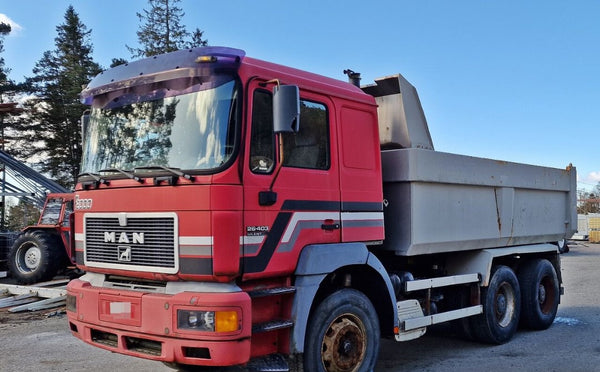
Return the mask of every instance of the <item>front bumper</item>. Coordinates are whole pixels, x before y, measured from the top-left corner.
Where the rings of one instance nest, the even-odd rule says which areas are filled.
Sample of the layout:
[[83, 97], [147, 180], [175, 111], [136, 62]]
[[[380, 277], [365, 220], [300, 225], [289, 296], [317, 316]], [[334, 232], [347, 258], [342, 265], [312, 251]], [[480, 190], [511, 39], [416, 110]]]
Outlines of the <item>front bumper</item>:
[[[251, 313], [250, 297], [244, 292], [211, 293], [183, 292], [171, 295], [94, 287], [88, 281], [74, 280], [68, 284], [67, 294], [76, 300], [75, 309], [68, 309], [67, 314], [71, 331], [77, 337], [89, 344], [114, 352], [159, 361], [194, 365], [221, 366], [244, 364], [250, 360]], [[215, 311], [238, 311], [239, 325], [238, 330], [225, 333], [205, 332], [177, 329], [177, 313], [177, 309]]]

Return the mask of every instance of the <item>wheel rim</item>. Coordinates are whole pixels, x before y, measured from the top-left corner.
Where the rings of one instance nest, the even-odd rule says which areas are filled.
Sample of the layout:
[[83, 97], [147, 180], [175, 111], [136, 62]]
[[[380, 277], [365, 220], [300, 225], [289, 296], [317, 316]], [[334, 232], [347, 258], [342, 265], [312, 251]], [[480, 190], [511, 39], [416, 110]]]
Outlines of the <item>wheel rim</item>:
[[17, 267], [20, 272], [25, 273], [29, 273], [36, 270], [39, 267], [41, 258], [41, 250], [36, 245], [30, 244], [24, 244], [19, 248], [16, 260]]
[[554, 289], [554, 283], [553, 278], [549, 276], [543, 277], [538, 286], [537, 299], [542, 313], [547, 314], [552, 311], [555, 300], [556, 293]]
[[495, 314], [498, 325], [502, 327], [506, 327], [510, 325], [515, 311], [515, 293], [512, 287], [509, 283], [505, 282], [498, 288], [498, 290], [495, 295]]
[[323, 366], [327, 372], [345, 372], [356, 371], [361, 364], [365, 356], [367, 343], [365, 326], [359, 318], [351, 314], [343, 314], [334, 319], [330, 324], [325, 333], [322, 344], [321, 355]]

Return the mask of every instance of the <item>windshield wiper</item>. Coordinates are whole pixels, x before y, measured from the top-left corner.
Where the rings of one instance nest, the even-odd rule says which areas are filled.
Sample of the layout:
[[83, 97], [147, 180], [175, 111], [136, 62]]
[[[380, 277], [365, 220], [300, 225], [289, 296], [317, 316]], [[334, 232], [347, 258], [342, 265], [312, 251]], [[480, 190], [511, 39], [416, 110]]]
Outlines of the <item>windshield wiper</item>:
[[107, 169], [103, 169], [98, 171], [101, 173], [119, 173], [124, 175], [130, 179], [132, 179], [140, 183], [143, 183], [144, 181], [143, 179], [137, 176], [133, 173], [128, 171], [115, 168], [109, 168]]
[[167, 167], [158, 165], [152, 165], [154, 166], [136, 167], [134, 170], [134, 172], [138, 170], [163, 170], [168, 172], [176, 176], [185, 178], [186, 179], [192, 181], [194, 180], [194, 176], [191, 175], [187, 173], [183, 172], [178, 168]]
[[109, 185], [109, 181], [101, 177], [100, 174], [94, 173], [85, 172], [77, 175], [77, 178], [84, 177], [90, 177], [94, 180], [92, 181], [86, 181], [82, 182], [83, 187], [86, 188], [93, 185], [97, 188], [100, 184]]

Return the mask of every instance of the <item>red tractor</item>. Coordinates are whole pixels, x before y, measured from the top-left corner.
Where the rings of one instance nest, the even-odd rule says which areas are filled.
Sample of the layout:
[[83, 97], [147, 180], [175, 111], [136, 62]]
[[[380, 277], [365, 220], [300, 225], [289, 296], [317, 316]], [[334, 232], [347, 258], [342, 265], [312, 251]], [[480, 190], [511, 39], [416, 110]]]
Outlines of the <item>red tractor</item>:
[[58, 273], [64, 270], [74, 262], [71, 252], [71, 232], [70, 217], [73, 211], [73, 203], [74, 195], [70, 193], [50, 193], [47, 197], [39, 219], [38, 223], [24, 228], [11, 247], [8, 256], [8, 266], [12, 277], [22, 284], [30, 284], [52, 279]]

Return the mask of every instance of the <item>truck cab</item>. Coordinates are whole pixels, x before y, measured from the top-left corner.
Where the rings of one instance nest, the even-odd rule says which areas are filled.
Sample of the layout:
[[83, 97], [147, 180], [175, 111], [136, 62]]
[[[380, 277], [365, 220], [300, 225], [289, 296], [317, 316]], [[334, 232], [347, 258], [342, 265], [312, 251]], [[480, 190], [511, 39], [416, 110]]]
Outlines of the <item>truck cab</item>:
[[[177, 52], [111, 69], [96, 77], [82, 93], [83, 101], [92, 107], [83, 129], [84, 145], [81, 173], [75, 194], [75, 249], [78, 266], [88, 274], [69, 285], [71, 329], [86, 341], [108, 349], [160, 360], [191, 364], [224, 365], [245, 363], [252, 357], [289, 350], [290, 323], [294, 289], [291, 283], [303, 247], [356, 241], [377, 242], [383, 239], [382, 187], [375, 101], [356, 87], [345, 83], [247, 57], [240, 50], [212, 47]], [[299, 129], [275, 135], [273, 124], [273, 90], [291, 83], [299, 87]], [[130, 345], [150, 345], [151, 353]], [[226, 351], [235, 344], [236, 354]], [[86, 314], [85, 321], [75, 314]], [[386, 306], [393, 311], [391, 300]]]

